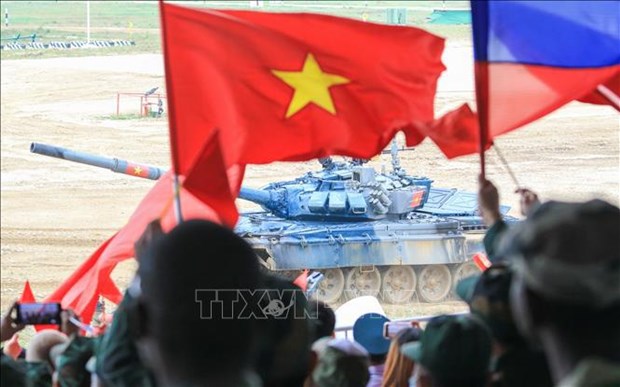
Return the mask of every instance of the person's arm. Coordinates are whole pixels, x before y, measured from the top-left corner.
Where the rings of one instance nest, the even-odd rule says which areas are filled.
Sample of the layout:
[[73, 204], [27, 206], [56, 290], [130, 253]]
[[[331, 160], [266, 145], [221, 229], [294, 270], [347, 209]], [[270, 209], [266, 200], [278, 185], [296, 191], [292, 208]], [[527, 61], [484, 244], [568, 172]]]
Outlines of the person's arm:
[[519, 188], [514, 192], [520, 194], [520, 201], [521, 213], [523, 216], [527, 216], [533, 211], [541, 204], [537, 194], [531, 190], [526, 188]]
[[483, 239], [483, 242], [487, 256], [491, 262], [496, 262], [497, 246], [497, 241], [507, 228], [506, 224], [503, 220], [499, 205], [499, 196], [497, 188], [489, 180], [479, 177], [479, 184], [478, 200], [481, 217], [488, 229]]
[[25, 325], [19, 324], [16, 323], [13, 317], [13, 312], [17, 307], [17, 300], [12, 305], [10, 309], [2, 316], [0, 323], [0, 342], [3, 342], [11, 338], [16, 333], [24, 329]]
[[490, 228], [497, 222], [502, 220], [499, 204], [499, 196], [497, 188], [487, 179], [480, 177], [479, 182], [478, 203], [481, 216], [486, 226]]

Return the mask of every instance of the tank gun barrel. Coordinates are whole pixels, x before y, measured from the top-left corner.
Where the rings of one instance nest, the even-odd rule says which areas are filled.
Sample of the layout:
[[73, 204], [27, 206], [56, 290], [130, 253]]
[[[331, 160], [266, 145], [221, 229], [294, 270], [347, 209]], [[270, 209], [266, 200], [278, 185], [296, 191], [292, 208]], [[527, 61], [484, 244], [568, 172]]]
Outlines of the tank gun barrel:
[[[90, 154], [89, 153], [76, 151], [52, 145], [37, 143], [31, 143], [30, 150], [33, 153], [66, 160], [88, 165], [112, 170], [114, 172], [153, 180], [157, 180], [166, 172], [163, 169], [150, 165], [135, 163], [125, 160]], [[258, 189], [242, 187], [239, 194], [239, 198], [253, 202], [265, 207], [268, 207], [279, 214], [283, 214], [270, 192]]]
[[238, 198], [246, 200], [262, 205], [268, 205], [271, 201], [271, 196], [269, 192], [263, 190], [245, 187], [241, 187]]
[[252, 202], [260, 205], [264, 208], [268, 209], [279, 216], [285, 217], [287, 215], [286, 210], [286, 206], [274, 199], [271, 192], [264, 190], [245, 187], [241, 187], [239, 193], [238, 198]]
[[153, 180], [157, 180], [162, 176], [165, 171], [160, 168], [148, 165], [135, 163], [125, 160], [95, 155], [83, 152], [75, 151], [51, 145], [36, 143], [31, 143], [30, 152], [52, 157], [112, 170], [114, 172]]

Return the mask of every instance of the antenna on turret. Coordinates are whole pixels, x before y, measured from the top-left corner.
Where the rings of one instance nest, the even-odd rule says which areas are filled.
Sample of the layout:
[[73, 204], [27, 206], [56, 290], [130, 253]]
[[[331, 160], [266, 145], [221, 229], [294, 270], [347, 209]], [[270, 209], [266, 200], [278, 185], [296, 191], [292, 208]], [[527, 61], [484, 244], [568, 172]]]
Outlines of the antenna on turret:
[[332, 169], [334, 166], [334, 162], [332, 158], [328, 156], [328, 157], [319, 158], [318, 160], [322, 167], [326, 170]]
[[391, 154], [393, 171], [396, 173], [400, 171], [401, 169], [399, 157], [398, 152], [398, 147], [396, 139], [396, 137], [394, 137], [391, 142], [391, 146], [390, 153]]

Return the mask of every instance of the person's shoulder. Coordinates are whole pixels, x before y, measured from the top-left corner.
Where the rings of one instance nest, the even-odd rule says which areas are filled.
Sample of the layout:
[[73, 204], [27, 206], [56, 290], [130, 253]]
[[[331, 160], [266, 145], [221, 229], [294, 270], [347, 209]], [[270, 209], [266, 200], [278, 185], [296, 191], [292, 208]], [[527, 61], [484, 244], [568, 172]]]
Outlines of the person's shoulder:
[[571, 373], [559, 383], [558, 387], [612, 387], [620, 385], [620, 365], [601, 358], [592, 357], [582, 360]]
[[[530, 349], [525, 345], [516, 345], [498, 358], [495, 364], [493, 372], [497, 377], [497, 382], [492, 386], [552, 386], [553, 384], [545, 355], [542, 351], [534, 351]], [[528, 372], [523, 372], [523, 370], [528, 370]]]

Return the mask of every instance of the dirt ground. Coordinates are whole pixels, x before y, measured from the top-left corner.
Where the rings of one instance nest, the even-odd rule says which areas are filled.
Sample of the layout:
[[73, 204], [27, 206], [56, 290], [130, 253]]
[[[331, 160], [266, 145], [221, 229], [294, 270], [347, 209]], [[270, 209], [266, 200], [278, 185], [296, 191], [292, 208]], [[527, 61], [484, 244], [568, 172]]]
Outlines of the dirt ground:
[[[46, 296], [106, 239], [122, 226], [153, 183], [103, 170], [39, 156], [29, 152], [30, 142], [40, 142], [167, 167], [169, 163], [166, 119], [113, 119], [117, 92], [143, 92], [155, 86], [164, 89], [162, 56], [152, 55], [63, 58], [24, 60], [1, 60], [1, 302], [3, 310], [20, 294], [24, 281], [29, 280], [38, 299]], [[600, 198], [619, 204], [619, 114], [609, 107], [572, 103], [553, 114], [496, 140], [521, 184], [537, 191], [543, 199], [580, 200]], [[402, 163], [409, 173], [432, 177], [438, 186], [475, 190], [479, 167], [476, 155], [448, 161], [432, 143], [425, 142], [414, 151], [402, 153]], [[444, 58], [448, 70], [440, 81], [437, 103], [438, 114], [473, 98], [471, 46], [449, 45]], [[245, 184], [256, 188], [272, 180], [294, 177], [319, 164], [313, 161], [305, 163], [278, 163], [248, 168]], [[494, 154], [489, 152], [489, 176], [500, 187], [502, 202], [513, 206], [512, 214], [517, 215], [514, 185]], [[387, 310], [392, 315], [430, 314], [464, 309], [461, 303], [453, 301], [435, 305], [416, 304]], [[114, 275], [120, 285], [126, 284], [134, 269], [133, 261], [117, 267]], [[122, 112], [138, 113], [139, 100], [122, 100]], [[388, 155], [371, 162], [376, 166], [389, 165]], [[251, 208], [247, 203], [239, 202], [241, 209]]]

